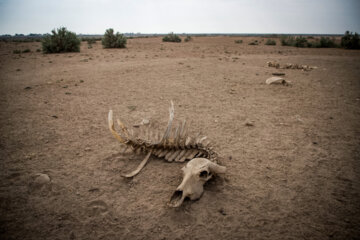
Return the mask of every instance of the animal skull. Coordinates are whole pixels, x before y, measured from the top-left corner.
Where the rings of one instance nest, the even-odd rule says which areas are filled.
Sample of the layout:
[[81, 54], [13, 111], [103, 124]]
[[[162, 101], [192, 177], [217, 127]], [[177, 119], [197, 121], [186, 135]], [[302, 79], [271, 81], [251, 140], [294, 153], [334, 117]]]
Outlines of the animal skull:
[[174, 207], [179, 207], [183, 202], [186, 198], [190, 198], [191, 200], [195, 200], [200, 198], [203, 192], [203, 186], [214, 174], [225, 173], [226, 167], [221, 166], [213, 162], [212, 162], [205, 158], [194, 158], [186, 164], [186, 166], [182, 168], [183, 174], [183, 180], [171, 197], [169, 204], [169, 206]]

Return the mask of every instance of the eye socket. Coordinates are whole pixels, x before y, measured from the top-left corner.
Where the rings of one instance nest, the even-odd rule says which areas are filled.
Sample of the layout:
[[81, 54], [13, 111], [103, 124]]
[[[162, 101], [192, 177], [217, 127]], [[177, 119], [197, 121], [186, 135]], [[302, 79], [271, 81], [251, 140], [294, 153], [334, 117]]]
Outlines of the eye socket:
[[206, 178], [210, 175], [209, 174], [206, 170], [202, 171], [201, 171], [199, 175], [200, 178]]

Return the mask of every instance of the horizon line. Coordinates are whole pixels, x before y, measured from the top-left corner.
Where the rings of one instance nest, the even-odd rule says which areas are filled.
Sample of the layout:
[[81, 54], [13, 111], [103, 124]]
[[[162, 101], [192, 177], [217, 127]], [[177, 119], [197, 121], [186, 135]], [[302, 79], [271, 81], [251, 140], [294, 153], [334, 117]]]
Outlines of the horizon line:
[[[243, 35], [247, 36], [256, 35], [320, 35], [327, 36], [325, 35], [334, 36], [344, 35], [346, 31], [343, 33], [232, 33], [234, 32], [230, 33], [223, 32], [225, 33], [217, 32], [200, 33], [178, 32], [157, 33], [127, 32], [122, 32], [121, 34], [133, 36], [147, 36], [166, 35], [170, 33], [173, 33], [179, 35]], [[27, 34], [21, 33], [16, 33], [12, 34], [6, 33], [1, 34], [0, 36], [9, 36], [15, 37], [20, 35], [21, 36], [38, 35], [42, 35], [51, 34], [49, 33], [36, 33], [32, 32]], [[86, 36], [101, 36], [105, 34], [93, 33], [76, 33], [76, 35], [81, 36], [81, 35]], [[72, 30], [67, 29], [70, 31]], [[357, 32], [352, 32], [355, 33]]]

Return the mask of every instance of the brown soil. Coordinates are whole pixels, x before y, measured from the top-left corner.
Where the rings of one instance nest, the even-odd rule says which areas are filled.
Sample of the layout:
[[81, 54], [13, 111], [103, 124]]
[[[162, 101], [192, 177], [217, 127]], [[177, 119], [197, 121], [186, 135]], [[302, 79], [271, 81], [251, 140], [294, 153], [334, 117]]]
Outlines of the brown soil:
[[[243, 38], [244, 44], [234, 44], [235, 37], [195, 37], [193, 41], [186, 43], [162, 43], [160, 38], [129, 39], [127, 49], [102, 49], [99, 41], [89, 49], [84, 41], [80, 53], [73, 53], [45, 55], [36, 51], [41, 43], [1, 43], [0, 48], [0, 168], [0, 239], [354, 239], [360, 236], [360, 52], [340, 49], [301, 49], [280, 46], [248, 45], [254, 38]], [[140, 174], [132, 179], [122, 179], [121, 174], [134, 170], [144, 156], [121, 154], [119, 144], [110, 133], [107, 126], [107, 116], [109, 109], [130, 126], [144, 119], [160, 123], [159, 132], [166, 125], [170, 100], [175, 101], [175, 119], [192, 120], [190, 130], [201, 132], [214, 142], [222, 164], [228, 168], [226, 175], [209, 182], [200, 201], [186, 201], [179, 209], [169, 208], [166, 204], [181, 180], [181, 163], [168, 163], [161, 159], [152, 158]], [[267, 67], [266, 61], [317, 66], [311, 71], [288, 69], [282, 70]], [[289, 85], [266, 85], [264, 81], [278, 71], [286, 73], [285, 78]], [[41, 173], [50, 176], [50, 182], [44, 183], [35, 178]], [[13, 54], [13, 50], [30, 48], [32, 53]]]

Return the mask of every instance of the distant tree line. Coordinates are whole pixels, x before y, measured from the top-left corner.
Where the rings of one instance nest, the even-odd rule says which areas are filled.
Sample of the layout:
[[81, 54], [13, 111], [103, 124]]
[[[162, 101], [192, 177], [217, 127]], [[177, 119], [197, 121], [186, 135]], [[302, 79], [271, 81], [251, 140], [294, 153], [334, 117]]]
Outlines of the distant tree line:
[[307, 47], [312, 48], [332, 48], [341, 47], [347, 49], [360, 49], [360, 42], [359, 35], [355, 32], [356, 33], [349, 32], [351, 31], [346, 31], [344, 35], [342, 37], [340, 43], [337, 43], [334, 38], [326, 37], [320, 37], [320, 39], [314, 39], [314, 37], [310, 37], [306, 38], [302, 36], [295, 37], [293, 36], [282, 36], [280, 41], [282, 46], [291, 46], [303, 48]]
[[[46, 53], [73, 52], [80, 52], [80, 45], [81, 41], [87, 41], [90, 49], [92, 44], [99, 40], [102, 40], [102, 44], [104, 48], [126, 48], [127, 40], [127, 36], [116, 31], [116, 34], [112, 28], [107, 29], [104, 35], [102, 36], [77, 35], [76, 33], [69, 31], [64, 27], [52, 30], [51, 34], [39, 34], [31, 33], [27, 35], [21, 34], [15, 34], [14, 36], [7, 34], [0, 36], [0, 41], [7, 42], [42, 42], [42, 51]], [[335, 38], [332, 38], [325, 36], [320, 37], [320, 39], [309, 36], [306, 38], [302, 36], [282, 35], [280, 38], [280, 42], [282, 46], [306, 47], [319, 48], [328, 48], [341, 47], [347, 49], [360, 49], [360, 41], [358, 33], [353, 33], [347, 30], [342, 37], [340, 43], [336, 42]], [[164, 36], [162, 40], [165, 42], [181, 42], [182, 40], [177, 34], [171, 33]], [[276, 40], [268, 39], [265, 45], [276, 45]], [[184, 41], [187, 42], [193, 40], [189, 34]], [[277, 37], [280, 35], [276, 35], [265, 35], [268, 37]], [[130, 38], [133, 38], [134, 34], [130, 34]], [[235, 43], [241, 43], [239, 39]], [[258, 43], [252, 43], [252, 45], [258, 45]], [[140, 37], [145, 37], [140, 34], [139, 33]]]

